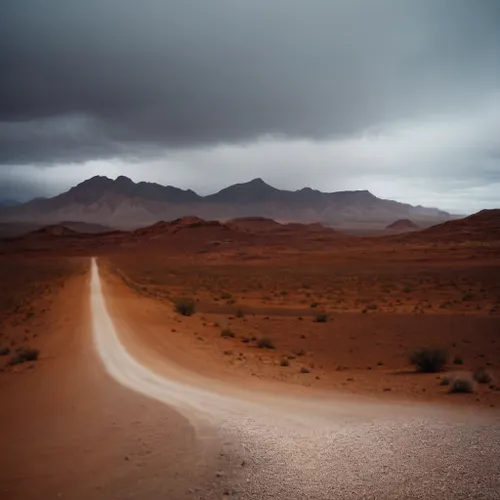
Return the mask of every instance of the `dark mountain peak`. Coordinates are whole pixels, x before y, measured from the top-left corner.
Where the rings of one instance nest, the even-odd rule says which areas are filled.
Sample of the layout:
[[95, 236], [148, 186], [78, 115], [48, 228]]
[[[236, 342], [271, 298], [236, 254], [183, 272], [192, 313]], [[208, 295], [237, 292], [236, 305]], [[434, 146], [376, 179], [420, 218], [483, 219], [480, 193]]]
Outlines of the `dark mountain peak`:
[[122, 175], [123, 176], [118, 176], [114, 182], [115, 182], [115, 184], [123, 186], [128, 186], [135, 185], [135, 184], [131, 179], [127, 177]]
[[259, 177], [260, 178], [255, 178], [245, 184], [256, 186], [269, 186], [263, 179]]
[[83, 186], [86, 186], [102, 184], [108, 184], [108, 185], [114, 182], [114, 181], [106, 176], [103, 176], [97, 175], [85, 180], [73, 187], [73, 189], [76, 188]]
[[274, 201], [273, 198], [282, 191], [273, 187], [268, 184], [261, 178], [256, 178], [248, 182], [235, 184], [223, 189], [216, 193], [205, 197], [206, 200], [214, 202], [231, 203], [253, 203], [270, 201]]

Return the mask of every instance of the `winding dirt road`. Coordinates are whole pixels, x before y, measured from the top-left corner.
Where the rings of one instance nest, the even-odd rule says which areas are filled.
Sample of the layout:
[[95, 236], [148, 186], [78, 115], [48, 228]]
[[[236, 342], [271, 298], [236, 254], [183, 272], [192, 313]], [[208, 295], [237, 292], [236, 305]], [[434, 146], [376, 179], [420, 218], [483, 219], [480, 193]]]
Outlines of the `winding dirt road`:
[[[321, 398], [304, 397], [298, 398], [265, 394], [260, 395], [189, 373], [166, 360], [163, 366], [150, 368], [122, 337], [119, 327], [127, 318], [115, 318], [110, 314], [96, 262], [93, 258], [91, 272], [91, 315], [95, 346], [107, 372], [120, 384], [136, 392], [174, 408], [192, 423], [200, 440], [214, 435], [228, 446], [232, 458], [240, 467], [232, 476], [224, 493], [239, 499], [416, 499], [500, 499], [500, 420], [497, 413], [489, 412], [473, 413], [424, 405], [382, 404], [339, 397]], [[213, 492], [192, 490], [192, 498], [210, 498]]]

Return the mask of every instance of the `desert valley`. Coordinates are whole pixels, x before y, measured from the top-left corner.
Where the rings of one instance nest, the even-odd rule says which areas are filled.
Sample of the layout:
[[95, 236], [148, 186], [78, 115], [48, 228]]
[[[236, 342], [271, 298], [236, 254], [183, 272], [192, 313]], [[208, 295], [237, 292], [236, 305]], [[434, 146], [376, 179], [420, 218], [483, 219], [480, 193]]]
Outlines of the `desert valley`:
[[[8, 219], [19, 213], [22, 220], [3, 222], [4, 238], [0, 243], [2, 286], [0, 345], [0, 390], [9, 408], [2, 411], [3, 440], [10, 460], [2, 466], [3, 481], [10, 498], [35, 498], [40, 484], [50, 489], [41, 478], [20, 488], [16, 481], [22, 463], [29, 463], [26, 453], [46, 447], [44, 437], [57, 412], [57, 434], [63, 442], [69, 432], [76, 432], [66, 419], [76, 418], [76, 427], [84, 425], [107, 394], [112, 383], [89, 357], [92, 348], [88, 333], [96, 316], [88, 302], [92, 261], [96, 263], [108, 309], [122, 342], [142, 365], [165, 377], [218, 393], [235, 393], [243, 399], [286, 397], [296, 402], [299, 398], [418, 409], [425, 412], [435, 408], [498, 418], [500, 391], [500, 210], [484, 210], [471, 216], [447, 220], [424, 228], [403, 218], [383, 229], [353, 221], [354, 232], [312, 222], [278, 221], [260, 216], [207, 220], [187, 214], [176, 219], [127, 230], [98, 224], [100, 210], [116, 192], [101, 192], [101, 198], [80, 202], [77, 213], [87, 212], [86, 221], [67, 221], [76, 204], [60, 205], [69, 194], [5, 210]], [[110, 439], [127, 441], [129, 425], [145, 426], [143, 417], [128, 415], [129, 393], [110, 407], [113, 422]], [[231, 493], [242, 472], [231, 463], [216, 466], [227, 469], [209, 490]], [[153, 460], [139, 445], [111, 444], [112, 452], [134, 457], [138, 466]], [[53, 224], [39, 227], [35, 216], [27, 233], [26, 214], [35, 204], [53, 209], [42, 214]], [[168, 481], [179, 499], [190, 492], [188, 474], [174, 471], [168, 474], [181, 474], [182, 479]], [[181, 455], [215, 453], [211, 446], [198, 452], [193, 434], [189, 443], [175, 441]], [[19, 437], [11, 431], [21, 418], [36, 435], [26, 434], [29, 444], [19, 448]], [[167, 398], [192, 424], [197, 433], [210, 433], [183, 405]], [[117, 461], [104, 453], [83, 449], [82, 468], [91, 467], [87, 460]], [[52, 468], [66, 452], [62, 444], [50, 452], [43, 467]], [[129, 463], [113, 487], [130, 489]], [[135, 203], [122, 195], [116, 215], [126, 225], [121, 207]], [[97, 400], [80, 399], [78, 391], [96, 391]], [[218, 454], [219, 463], [239, 452], [226, 450]], [[93, 425], [96, 432], [102, 432], [100, 415]], [[32, 410], [38, 415], [35, 429], [30, 422]], [[206, 464], [195, 474], [210, 474]], [[67, 481], [77, 473], [70, 467]], [[108, 219], [114, 215], [107, 204]]]
[[0, 472], [0, 500], [500, 500], [500, 2], [493, 0], [330, 0], [237, 2], [233, 0], [58, 0], [30, 1], [0, 1]]

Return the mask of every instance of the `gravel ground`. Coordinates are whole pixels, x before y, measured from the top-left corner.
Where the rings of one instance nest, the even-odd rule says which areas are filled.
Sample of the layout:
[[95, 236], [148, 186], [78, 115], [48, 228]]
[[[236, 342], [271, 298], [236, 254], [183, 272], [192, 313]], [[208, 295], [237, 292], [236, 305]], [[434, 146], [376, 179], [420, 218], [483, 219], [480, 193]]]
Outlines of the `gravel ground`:
[[[214, 491], [192, 491], [193, 498], [205, 499], [219, 496], [243, 499], [325, 499], [388, 499], [500, 499], [500, 420], [498, 412], [485, 412], [477, 415], [427, 406], [396, 405], [349, 401], [324, 401], [278, 397], [273, 399], [249, 400], [229, 394], [222, 394], [205, 387], [181, 380], [181, 376], [170, 378], [158, 375], [136, 361], [121, 343], [103, 299], [98, 270], [94, 260], [92, 268], [91, 304], [95, 344], [107, 371], [124, 386], [175, 407], [190, 419], [201, 435], [206, 428], [216, 428], [238, 473], [228, 473], [226, 483], [220, 491], [222, 481], [214, 481]], [[219, 479], [224, 479], [225, 472], [221, 471]]]
[[290, 422], [285, 418], [275, 421], [247, 418], [225, 423], [224, 430], [244, 445], [245, 475], [233, 492], [234, 498], [249, 499], [440, 499], [500, 499], [500, 425], [486, 422], [452, 422], [434, 418], [395, 418], [385, 417], [375, 421], [327, 422], [310, 421], [306, 418], [299, 424]]

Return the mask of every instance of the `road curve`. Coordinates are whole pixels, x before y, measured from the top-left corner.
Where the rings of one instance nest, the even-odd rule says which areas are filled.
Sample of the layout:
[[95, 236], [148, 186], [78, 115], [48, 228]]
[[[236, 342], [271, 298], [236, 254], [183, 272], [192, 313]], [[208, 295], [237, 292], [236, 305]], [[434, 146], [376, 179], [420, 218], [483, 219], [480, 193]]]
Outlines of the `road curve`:
[[193, 384], [178, 377], [170, 379], [154, 372], [138, 362], [122, 343], [106, 305], [96, 259], [91, 260], [91, 313], [95, 347], [108, 373], [120, 384], [176, 408], [198, 425], [209, 425], [216, 428], [224, 442], [233, 443], [245, 465], [239, 478], [228, 493], [234, 498], [249, 499], [392, 499], [500, 499], [500, 420], [497, 413], [472, 416], [428, 407], [388, 405], [335, 401], [323, 402], [282, 398], [256, 400], [215, 391], [209, 385]]

